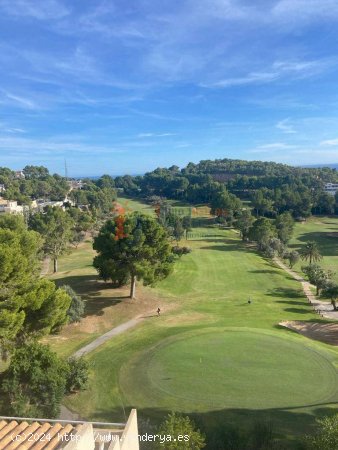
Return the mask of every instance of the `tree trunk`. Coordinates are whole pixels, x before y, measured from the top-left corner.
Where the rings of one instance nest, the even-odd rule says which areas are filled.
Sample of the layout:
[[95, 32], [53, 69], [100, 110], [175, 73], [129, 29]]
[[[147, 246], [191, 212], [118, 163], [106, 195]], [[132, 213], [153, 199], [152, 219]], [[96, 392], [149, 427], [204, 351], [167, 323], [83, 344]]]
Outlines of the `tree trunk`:
[[131, 282], [130, 294], [130, 298], [133, 299], [135, 298], [136, 286], [136, 279], [135, 275], [132, 275]]
[[58, 262], [57, 258], [54, 258], [53, 262], [54, 264], [54, 273], [56, 273], [58, 269]]

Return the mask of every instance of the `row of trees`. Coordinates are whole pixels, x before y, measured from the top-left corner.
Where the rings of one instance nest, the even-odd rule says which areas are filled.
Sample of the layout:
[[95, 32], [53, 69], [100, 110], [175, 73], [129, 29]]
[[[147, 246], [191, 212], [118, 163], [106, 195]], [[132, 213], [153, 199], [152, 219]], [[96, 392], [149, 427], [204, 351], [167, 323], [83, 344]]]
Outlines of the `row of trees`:
[[8, 369], [1, 375], [0, 389], [2, 408], [8, 415], [37, 416], [53, 417], [58, 414], [61, 400], [64, 394], [84, 387], [87, 376], [87, 367], [84, 361], [63, 361], [47, 347], [37, 342], [42, 337], [58, 330], [69, 321], [78, 320], [82, 310], [78, 300], [68, 288], [57, 288], [54, 282], [40, 278], [40, 256], [43, 245], [43, 239], [36, 231], [29, 230], [21, 217], [3, 214], [0, 218], [0, 347], [2, 358], [9, 358], [10, 363]]
[[338, 176], [335, 170], [327, 168], [314, 169], [294, 167], [270, 162], [232, 160], [224, 159], [212, 161], [202, 161], [198, 164], [189, 163], [186, 167], [181, 170], [175, 165], [167, 169], [159, 168], [142, 176], [134, 177], [119, 177], [115, 180], [116, 186], [124, 189], [127, 194], [136, 195], [147, 197], [155, 195], [172, 199], [186, 200], [192, 203], [214, 203], [218, 197], [222, 195], [223, 188], [227, 189], [230, 193], [242, 199], [251, 199], [257, 215], [275, 216], [288, 210], [294, 217], [307, 217], [311, 214], [330, 214], [338, 212], [338, 196], [334, 197], [326, 193], [323, 189], [325, 182], [338, 182]]
[[10, 200], [16, 200], [21, 204], [30, 205], [33, 200], [42, 198], [54, 201], [63, 201], [69, 194], [69, 198], [79, 205], [85, 205], [96, 215], [105, 214], [111, 211], [112, 207], [112, 203], [116, 198], [115, 181], [110, 175], [104, 175], [97, 180], [89, 179], [83, 180], [83, 184], [81, 189], [71, 190], [70, 186], [66, 178], [56, 174], [51, 175], [46, 167], [40, 166], [26, 166], [22, 172], [24, 177], [17, 177], [15, 172], [7, 168], [0, 168], [0, 183], [6, 188], [2, 193], [3, 197]]
[[29, 205], [32, 199], [43, 198], [48, 198], [55, 201], [64, 199], [69, 189], [66, 179], [56, 174], [52, 175], [49, 172], [45, 167], [33, 166], [26, 166], [23, 170], [24, 178], [17, 178], [15, 172], [7, 168], [0, 168], [0, 184], [4, 184], [5, 190], [2, 194], [3, 197], [12, 200], [16, 200], [21, 204]]

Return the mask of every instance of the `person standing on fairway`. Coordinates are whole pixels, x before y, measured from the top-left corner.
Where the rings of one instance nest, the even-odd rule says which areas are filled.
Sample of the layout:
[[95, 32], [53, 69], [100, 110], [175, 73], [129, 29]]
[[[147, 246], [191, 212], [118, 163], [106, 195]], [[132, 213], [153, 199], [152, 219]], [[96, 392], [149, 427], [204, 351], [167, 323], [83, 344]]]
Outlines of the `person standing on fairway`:
[[160, 308], [158, 307], [157, 311], [157, 315], [160, 316], [160, 312], [161, 312]]

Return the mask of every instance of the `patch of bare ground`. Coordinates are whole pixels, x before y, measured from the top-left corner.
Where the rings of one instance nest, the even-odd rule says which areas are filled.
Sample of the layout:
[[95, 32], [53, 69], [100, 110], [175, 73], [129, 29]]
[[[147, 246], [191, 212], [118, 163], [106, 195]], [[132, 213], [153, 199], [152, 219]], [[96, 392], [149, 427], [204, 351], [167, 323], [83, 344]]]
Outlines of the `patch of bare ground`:
[[311, 339], [323, 342], [324, 343], [336, 346], [338, 346], [338, 323], [307, 322], [297, 321], [283, 321], [278, 324], [295, 331]]
[[139, 285], [137, 288], [137, 297], [133, 300], [129, 298], [129, 286], [116, 289], [110, 287], [109, 283], [105, 283], [94, 278], [90, 282], [93, 290], [88, 289], [86, 297], [86, 305], [85, 314], [80, 323], [75, 323], [64, 326], [61, 332], [57, 336], [61, 339], [74, 337], [78, 335], [91, 334], [102, 334], [115, 327], [135, 317], [140, 316], [150, 317], [156, 314], [157, 307], [160, 307], [162, 311], [169, 311], [176, 306], [172, 303], [168, 302], [168, 300], [155, 294], [153, 290]]

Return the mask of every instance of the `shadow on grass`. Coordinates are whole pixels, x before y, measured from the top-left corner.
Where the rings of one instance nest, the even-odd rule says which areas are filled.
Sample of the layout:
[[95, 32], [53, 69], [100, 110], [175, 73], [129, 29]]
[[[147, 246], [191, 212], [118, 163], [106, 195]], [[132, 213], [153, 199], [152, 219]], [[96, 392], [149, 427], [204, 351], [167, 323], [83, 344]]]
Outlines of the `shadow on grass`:
[[309, 309], [293, 308], [286, 308], [283, 310], [291, 313], [303, 314], [307, 314], [311, 311]]
[[[274, 438], [280, 440], [283, 445], [282, 449], [297, 449], [304, 435], [313, 434], [316, 429], [316, 419], [328, 415], [334, 415], [334, 410], [328, 406], [337, 404], [334, 402], [324, 404], [306, 405], [314, 408], [311, 413], [302, 412], [303, 406], [286, 408], [257, 409], [234, 409], [212, 410], [207, 412], [199, 413], [192, 411], [184, 411], [180, 414], [187, 415], [193, 419], [196, 425], [206, 436], [206, 450], [214, 450], [220, 447], [215, 447], [215, 442], [219, 442], [220, 436], [224, 435], [224, 430], [234, 428], [242, 432], [248, 430], [258, 423], [272, 423]], [[172, 412], [168, 410], [159, 408], [137, 408], [138, 416], [139, 434], [155, 434], [159, 425], [168, 414]], [[90, 419], [97, 421], [105, 420], [113, 422], [117, 422], [126, 421], [132, 407], [130, 406], [124, 406], [119, 409], [98, 410]], [[224, 449], [233, 447], [228, 447], [224, 441]]]
[[315, 241], [318, 245], [320, 251], [323, 256], [338, 256], [338, 248], [337, 237], [331, 236], [329, 232], [309, 232], [305, 233], [298, 237], [298, 239], [303, 244], [294, 244], [290, 246], [294, 248], [299, 248], [304, 244], [309, 241]]
[[[297, 303], [300, 304], [307, 304], [307, 302], [302, 291], [292, 288], [275, 288], [275, 289], [268, 290], [267, 295], [273, 297], [280, 297], [284, 299], [303, 299], [305, 300], [301, 303]], [[296, 302], [287, 300], [283, 300], [285, 301], [276, 301], [279, 303], [286, 303], [297, 304]]]
[[103, 315], [103, 309], [117, 304], [124, 300], [129, 299], [130, 296], [122, 295], [122, 288], [114, 289], [110, 283], [106, 283], [102, 281], [95, 275], [80, 275], [78, 276], [67, 276], [54, 280], [57, 286], [68, 285], [72, 287], [77, 294], [81, 296], [86, 303], [84, 317], [95, 315]]

